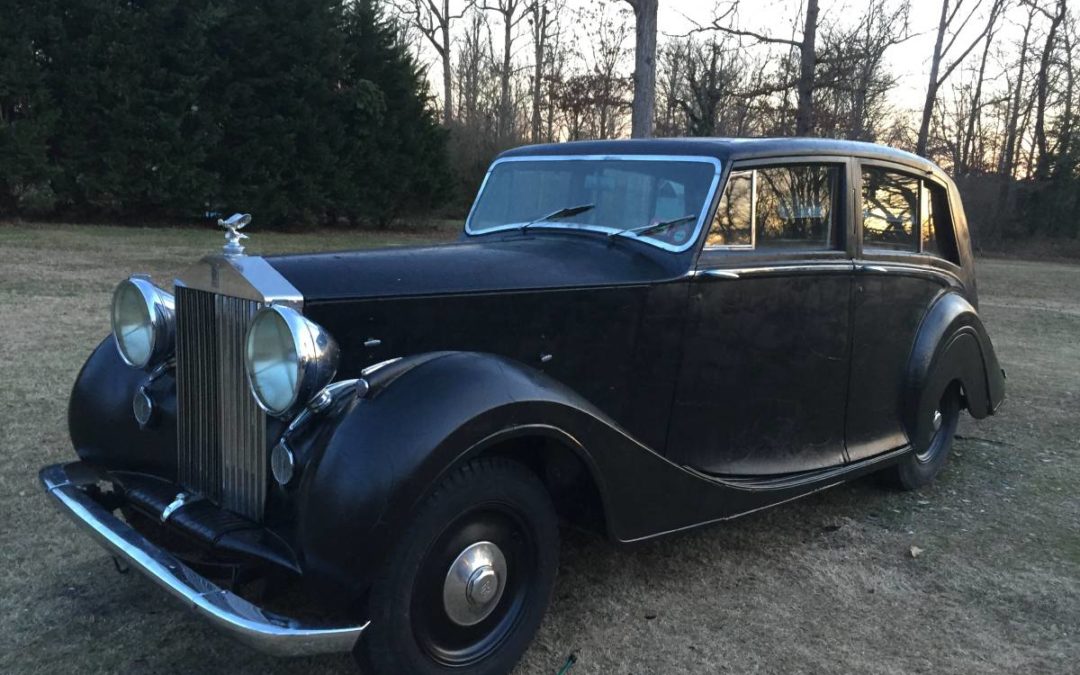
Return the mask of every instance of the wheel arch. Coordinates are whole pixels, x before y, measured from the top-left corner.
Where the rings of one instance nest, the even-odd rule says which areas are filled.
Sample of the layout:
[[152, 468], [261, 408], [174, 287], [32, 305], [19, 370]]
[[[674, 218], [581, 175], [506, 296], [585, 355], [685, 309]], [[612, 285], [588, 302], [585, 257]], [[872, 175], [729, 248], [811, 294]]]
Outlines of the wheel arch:
[[933, 434], [929, 422], [934, 408], [947, 388], [954, 382], [959, 382], [963, 393], [962, 405], [974, 418], [982, 418], [993, 413], [1004, 399], [1004, 376], [986, 330], [974, 306], [958, 292], [945, 291], [935, 299], [920, 325], [908, 363], [903, 408], [903, 424], [910, 441], [917, 447], [922, 447]]
[[546, 488], [561, 519], [577, 528], [605, 536], [610, 536], [611, 530], [608, 520], [608, 509], [600, 471], [586, 449], [574, 436], [558, 427], [542, 424], [528, 424], [505, 429], [482, 440], [446, 468], [448, 473], [464, 463], [483, 457], [502, 457], [523, 464], [539, 478]]

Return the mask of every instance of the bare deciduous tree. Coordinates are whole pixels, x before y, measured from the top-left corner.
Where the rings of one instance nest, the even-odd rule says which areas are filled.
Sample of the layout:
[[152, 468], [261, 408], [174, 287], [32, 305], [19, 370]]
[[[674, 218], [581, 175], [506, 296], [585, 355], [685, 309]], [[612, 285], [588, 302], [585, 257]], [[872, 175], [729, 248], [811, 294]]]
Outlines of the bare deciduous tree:
[[410, 0], [399, 0], [396, 6], [399, 13], [406, 17], [410, 25], [420, 32], [435, 51], [441, 61], [443, 86], [443, 120], [446, 125], [453, 123], [452, 82], [451, 58], [452, 54], [451, 31], [452, 23], [463, 16], [464, 12], [452, 13], [450, 0]]
[[558, 24], [558, 16], [563, 7], [561, 0], [534, 0], [528, 8], [530, 20], [533, 44], [533, 78], [531, 84], [531, 138], [534, 143], [542, 142], [542, 124], [541, 115], [543, 100], [544, 66], [548, 59], [549, 43]]
[[1038, 180], [1046, 179], [1049, 175], [1049, 156], [1047, 150], [1047, 143], [1045, 122], [1049, 85], [1049, 71], [1057, 33], [1066, 13], [1066, 0], [1057, 0], [1056, 11], [1052, 13], [1038, 6], [1035, 1], [1031, 0], [1031, 4], [1050, 20], [1050, 24], [1042, 52], [1037, 76], [1034, 139], [1036, 154], [1034, 177]]
[[797, 98], [795, 118], [795, 134], [802, 136], [809, 135], [813, 129], [813, 99], [816, 65], [817, 67], [816, 39], [818, 27], [819, 7], [818, 0], [806, 0], [801, 39], [781, 38], [773, 35], [737, 27], [739, 0], [734, 0], [725, 9], [717, 8], [717, 17], [707, 26], [700, 28], [718, 31], [741, 38], [750, 38], [761, 44], [784, 45], [797, 51], [799, 63], [798, 75], [794, 83], [797, 91]]
[[876, 0], [867, 4], [865, 11], [851, 28], [832, 26], [824, 34], [817, 59], [819, 66], [815, 87], [816, 131], [824, 135], [871, 141], [876, 140], [876, 127], [882, 123], [887, 110], [887, 97], [897, 80], [885, 71], [885, 54], [892, 47], [910, 38], [908, 23], [909, 7], [906, 1], [890, 8], [884, 0]]
[[633, 8], [636, 23], [635, 62], [633, 77], [634, 86], [632, 106], [632, 126], [631, 136], [635, 138], [645, 138], [653, 136], [655, 113], [656, 60], [657, 40], [657, 24], [658, 0], [625, 0]]
[[983, 49], [967, 116], [967, 124], [958, 155], [957, 170], [961, 173], [967, 173], [971, 172], [972, 156], [974, 149], [976, 126], [981, 117], [982, 105], [982, 90], [986, 75], [986, 69], [988, 58], [996, 31], [996, 25], [998, 17], [1004, 9], [1004, 3], [992, 5]]
[[487, 0], [479, 6], [486, 11], [492, 11], [500, 15], [503, 27], [503, 54], [500, 69], [500, 96], [498, 134], [500, 141], [504, 143], [509, 139], [514, 121], [511, 97], [512, 59], [516, 28], [526, 15], [526, 6], [523, 0]]
[[[942, 63], [953, 49], [963, 30], [975, 16], [983, 1], [977, 0], [965, 4], [965, 0], [957, 0], [950, 10], [950, 0], [942, 0], [942, 4], [935, 44], [931, 58], [931, 64], [916, 148], [916, 153], [925, 156], [927, 152], [927, 147], [931, 122], [940, 87], [991, 30], [1002, 5], [1005, 0], [992, 0], [988, 19], [979, 34], [961, 51], [959, 55], [942, 69]], [[961, 11], [966, 7], [970, 8], [966, 15]], [[956, 22], [962, 14], [963, 18]]]

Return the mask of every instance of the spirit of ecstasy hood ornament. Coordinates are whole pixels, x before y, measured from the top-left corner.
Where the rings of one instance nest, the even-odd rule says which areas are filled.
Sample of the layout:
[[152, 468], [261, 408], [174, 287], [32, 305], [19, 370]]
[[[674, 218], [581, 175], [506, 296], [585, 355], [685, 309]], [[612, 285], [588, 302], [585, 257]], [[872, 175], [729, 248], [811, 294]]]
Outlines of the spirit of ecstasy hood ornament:
[[227, 256], [236, 256], [243, 255], [244, 249], [240, 242], [248, 236], [239, 232], [243, 228], [250, 223], [252, 218], [250, 214], [241, 214], [237, 213], [226, 219], [218, 219], [218, 225], [226, 230], [225, 237], [227, 242], [223, 248], [223, 253]]

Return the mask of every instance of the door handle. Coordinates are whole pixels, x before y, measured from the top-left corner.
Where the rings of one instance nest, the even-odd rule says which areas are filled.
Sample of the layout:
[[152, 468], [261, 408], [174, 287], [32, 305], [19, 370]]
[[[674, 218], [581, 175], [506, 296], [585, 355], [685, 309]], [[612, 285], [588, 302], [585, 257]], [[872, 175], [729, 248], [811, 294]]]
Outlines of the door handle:
[[884, 274], [888, 273], [888, 268], [882, 266], [874, 265], [863, 265], [859, 268], [865, 271], [874, 272]]
[[697, 275], [712, 279], [739, 279], [740, 277], [738, 272], [726, 270], [708, 270], [699, 270]]

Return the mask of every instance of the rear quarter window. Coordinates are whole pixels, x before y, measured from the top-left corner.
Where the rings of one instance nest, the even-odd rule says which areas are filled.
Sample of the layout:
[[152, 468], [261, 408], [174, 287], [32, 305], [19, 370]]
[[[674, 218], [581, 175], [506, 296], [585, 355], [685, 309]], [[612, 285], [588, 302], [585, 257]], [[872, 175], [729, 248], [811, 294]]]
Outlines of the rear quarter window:
[[923, 181], [924, 188], [922, 193], [921, 248], [923, 253], [941, 258], [958, 265], [960, 264], [954, 225], [949, 204], [948, 193], [945, 187], [931, 181]]
[[862, 240], [864, 250], [884, 252], [893, 251], [926, 254], [960, 265], [953, 221], [950, 208], [947, 189], [937, 182], [889, 168], [871, 166], [863, 168], [861, 204], [862, 216]]

